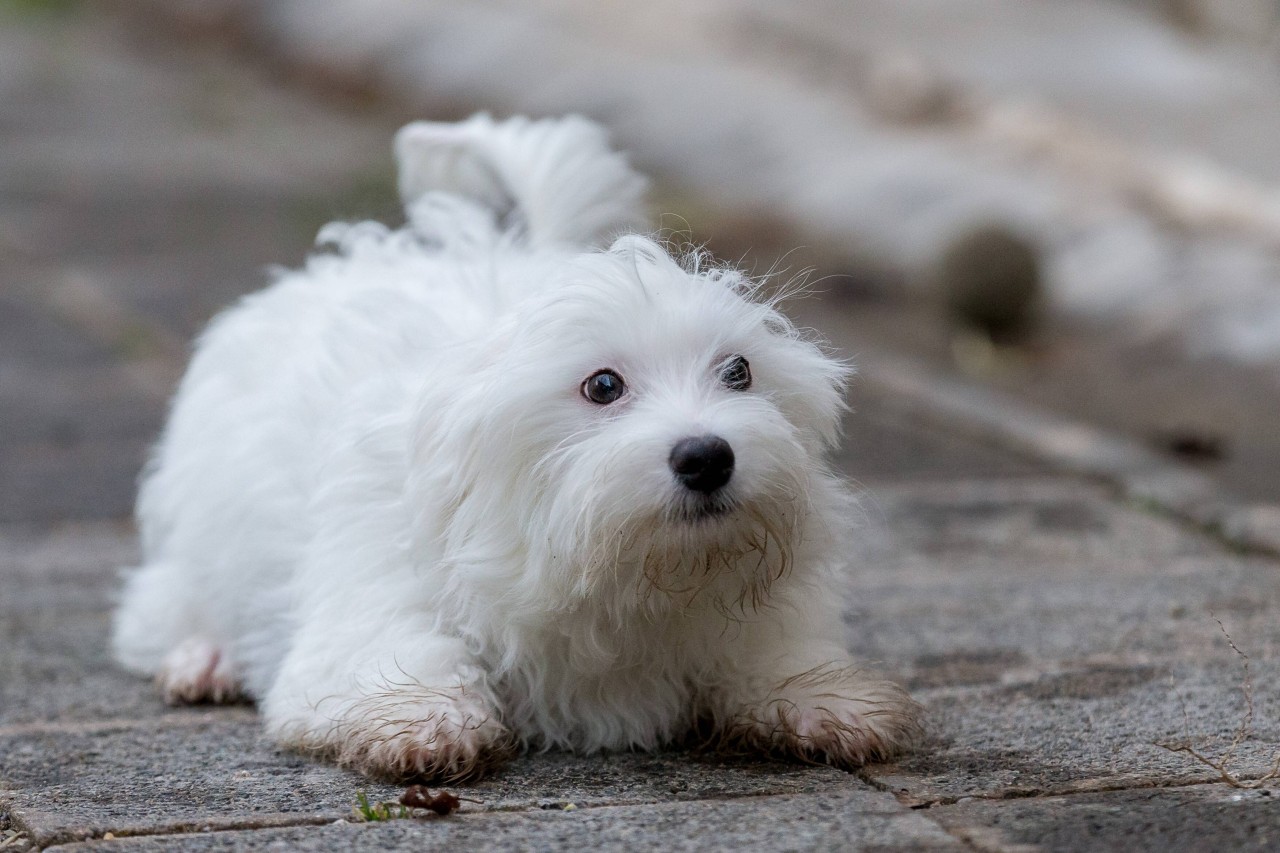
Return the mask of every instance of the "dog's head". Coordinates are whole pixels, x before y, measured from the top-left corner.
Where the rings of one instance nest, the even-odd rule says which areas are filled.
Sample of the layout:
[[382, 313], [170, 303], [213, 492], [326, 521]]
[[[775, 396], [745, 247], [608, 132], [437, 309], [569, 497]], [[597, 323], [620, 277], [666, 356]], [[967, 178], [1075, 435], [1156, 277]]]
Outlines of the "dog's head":
[[653, 240], [627, 236], [604, 252], [584, 254], [559, 269], [481, 344], [475, 369], [459, 378], [451, 400], [426, 402], [420, 454], [453, 456], [447, 481], [448, 523], [438, 532], [453, 555], [479, 573], [487, 556], [523, 560], [529, 587], [566, 601], [601, 593], [695, 592], [714, 577], [739, 585], [744, 596], [755, 596], [788, 568], [796, 540], [809, 512], [813, 483], [827, 475], [823, 455], [837, 439], [847, 368], [802, 336], [742, 274], [708, 266], [696, 257], [677, 263]]

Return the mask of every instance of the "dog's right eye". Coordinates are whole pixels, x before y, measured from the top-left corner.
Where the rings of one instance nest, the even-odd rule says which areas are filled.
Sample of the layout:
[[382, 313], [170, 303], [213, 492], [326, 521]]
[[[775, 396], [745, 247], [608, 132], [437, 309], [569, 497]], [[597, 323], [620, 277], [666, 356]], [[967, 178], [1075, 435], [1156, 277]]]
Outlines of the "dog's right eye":
[[624, 395], [626, 388], [625, 384], [620, 376], [611, 370], [599, 370], [586, 379], [582, 386], [582, 393], [584, 397], [592, 402], [602, 405], [613, 403]]

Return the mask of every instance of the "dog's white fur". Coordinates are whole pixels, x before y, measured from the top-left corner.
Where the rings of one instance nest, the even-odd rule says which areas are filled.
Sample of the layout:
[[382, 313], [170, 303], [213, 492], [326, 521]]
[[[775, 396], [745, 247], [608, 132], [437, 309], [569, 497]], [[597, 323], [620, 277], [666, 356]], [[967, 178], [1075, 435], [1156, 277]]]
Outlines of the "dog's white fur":
[[[582, 750], [658, 747], [703, 723], [719, 734], [761, 749], [848, 765], [890, 755], [916, 734], [918, 710], [899, 687], [858, 672], [845, 651], [838, 594], [852, 501], [822, 459], [837, 437], [847, 369], [800, 335], [747, 278], [694, 256], [677, 261], [651, 238], [624, 235], [602, 250], [590, 245], [640, 223], [644, 181], [607, 147], [603, 132], [583, 119], [496, 122], [482, 116], [457, 125], [413, 124], [400, 131], [396, 147], [410, 223], [396, 231], [370, 223], [329, 227], [321, 237], [336, 247], [217, 317], [201, 338], [143, 482], [137, 510], [146, 561], [128, 576], [113, 639], [121, 663], [157, 677], [171, 702], [255, 697], [271, 734], [283, 744], [325, 751], [351, 766], [380, 775], [467, 777], [522, 746]], [[676, 441], [709, 433], [727, 439], [737, 457], [730, 482], [708, 499], [679, 484], [668, 462]], [[583, 379], [605, 367], [623, 376], [628, 393], [607, 406], [583, 398]], [[726, 359], [741, 355], [749, 361], [753, 385], [736, 391], [722, 381]]]

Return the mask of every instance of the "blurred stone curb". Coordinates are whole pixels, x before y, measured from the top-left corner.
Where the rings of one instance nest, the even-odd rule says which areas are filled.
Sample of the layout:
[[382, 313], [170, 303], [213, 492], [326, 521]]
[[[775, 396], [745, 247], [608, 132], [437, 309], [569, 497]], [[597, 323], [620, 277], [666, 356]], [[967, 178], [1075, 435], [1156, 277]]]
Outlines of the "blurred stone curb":
[[1029, 407], [1000, 393], [938, 375], [910, 360], [878, 352], [860, 356], [857, 367], [862, 384], [918, 403], [922, 415], [944, 427], [1029, 455], [1057, 470], [1102, 481], [1116, 488], [1123, 499], [1193, 524], [1239, 548], [1280, 556], [1280, 507], [1240, 503], [1205, 474], [1190, 466], [1170, 461], [1140, 443]]

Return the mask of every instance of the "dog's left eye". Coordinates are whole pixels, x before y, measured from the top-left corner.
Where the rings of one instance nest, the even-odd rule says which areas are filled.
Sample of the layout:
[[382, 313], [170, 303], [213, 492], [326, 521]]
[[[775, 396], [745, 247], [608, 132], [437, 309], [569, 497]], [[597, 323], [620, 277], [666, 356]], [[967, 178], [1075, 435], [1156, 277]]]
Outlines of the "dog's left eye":
[[720, 379], [725, 386], [732, 390], [746, 390], [750, 388], [752, 379], [749, 363], [743, 356], [734, 356], [725, 362], [720, 372]]
[[583, 382], [582, 393], [584, 397], [592, 402], [602, 405], [610, 404], [622, 397], [626, 389], [625, 383], [618, 374], [610, 370], [600, 370], [589, 377]]

